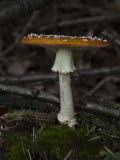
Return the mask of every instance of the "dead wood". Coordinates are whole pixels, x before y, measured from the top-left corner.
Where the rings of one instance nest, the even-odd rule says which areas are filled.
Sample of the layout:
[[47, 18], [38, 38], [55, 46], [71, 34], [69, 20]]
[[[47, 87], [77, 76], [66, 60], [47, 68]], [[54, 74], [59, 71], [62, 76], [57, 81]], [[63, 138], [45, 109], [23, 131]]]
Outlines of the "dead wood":
[[43, 0], [45, 1], [41, 0], [13, 0], [9, 1], [10, 0], [2, 2], [0, 4], [0, 26], [7, 24], [19, 18], [29, 14], [45, 6], [49, 3], [53, 1], [54, 0]]
[[44, 101], [40, 99], [26, 97], [11, 95], [0, 95], [0, 107], [4, 105], [4, 106], [8, 106], [10, 108], [12, 107], [13, 109], [13, 107], [17, 109], [39, 109], [40, 111], [53, 112], [56, 108], [58, 105], [59, 104], [55, 104], [47, 101]]
[[[76, 113], [78, 113], [84, 111], [89, 112], [95, 114], [99, 114], [108, 116], [113, 118], [116, 119], [120, 120], [120, 104], [108, 101], [97, 97], [98, 98], [91, 96], [93, 97], [86, 97], [86, 99], [81, 101], [79, 104], [77, 101], [77, 105], [75, 102], [75, 107]], [[41, 98], [40, 96], [37, 96], [27, 95], [28, 96], [27, 98], [25, 93], [24, 94], [25, 97], [6, 96], [0, 96], [0, 103], [2, 103], [4, 105], [8, 105], [10, 108], [12, 105], [16, 107], [16, 108], [20, 106], [23, 108], [28, 109], [42, 109], [43, 111], [43, 104], [51, 102], [50, 104], [51, 106], [51, 112], [53, 107], [53, 112], [55, 108], [58, 107], [59, 101], [53, 94], [51, 99], [51, 95], [50, 98], [48, 93], [44, 93], [48, 96], [47, 97], [46, 99], [42, 94]], [[30, 99], [29, 97], [34, 97], [34, 99]], [[56, 106], [52, 105], [51, 104], [57, 104]], [[49, 104], [48, 107], [49, 109]], [[20, 93], [19, 95], [21, 95]], [[17, 93], [16, 94], [17, 96]], [[40, 101], [41, 100], [43, 101]]]
[[[12, 76], [4, 77], [0, 77], [0, 83], [5, 84], [23, 84], [27, 83], [44, 82], [53, 82], [58, 80], [58, 74], [53, 73], [49, 73], [47, 74], [30, 75], [20, 76]], [[91, 78], [95, 78], [102, 77], [110, 75], [120, 75], [120, 66], [114, 66], [110, 67], [105, 67], [92, 69], [80, 70], [77, 71], [72, 74], [71, 73], [72, 79], [76, 79]]]
[[39, 91], [38, 89], [31, 89], [19, 87], [15, 86], [9, 85], [0, 84], [0, 93], [3, 93], [8, 94], [21, 96], [33, 98], [40, 99], [46, 101], [55, 103], [59, 103], [59, 102], [58, 98], [51, 94], [43, 91]]
[[80, 105], [80, 108], [79, 106], [78, 108], [79, 104], [76, 106], [78, 111], [79, 110], [83, 110], [87, 112], [89, 112], [95, 114], [99, 114], [104, 115], [120, 120], [120, 104], [108, 101], [109, 100], [105, 100], [102, 98], [103, 99], [96, 97], [86, 97], [86, 99], [84, 103], [84, 105]]

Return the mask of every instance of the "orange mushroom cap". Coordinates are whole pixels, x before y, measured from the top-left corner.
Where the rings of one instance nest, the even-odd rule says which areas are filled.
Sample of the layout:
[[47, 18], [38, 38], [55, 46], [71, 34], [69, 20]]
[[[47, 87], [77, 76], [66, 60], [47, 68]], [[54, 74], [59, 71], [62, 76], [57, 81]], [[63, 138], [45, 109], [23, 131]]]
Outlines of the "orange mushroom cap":
[[90, 48], [101, 47], [105, 47], [107, 44], [107, 40], [102, 40], [101, 38], [93, 37], [95, 38], [89, 37], [75, 37], [77, 36], [73, 37], [69, 36], [51, 35], [44, 35], [40, 34], [40, 35], [35, 34], [31, 34], [27, 36], [25, 36], [22, 40], [22, 42], [25, 43], [36, 45], [42, 46], [46, 48], [52, 48], [54, 49], [65, 48], [74, 50], [84, 48]]

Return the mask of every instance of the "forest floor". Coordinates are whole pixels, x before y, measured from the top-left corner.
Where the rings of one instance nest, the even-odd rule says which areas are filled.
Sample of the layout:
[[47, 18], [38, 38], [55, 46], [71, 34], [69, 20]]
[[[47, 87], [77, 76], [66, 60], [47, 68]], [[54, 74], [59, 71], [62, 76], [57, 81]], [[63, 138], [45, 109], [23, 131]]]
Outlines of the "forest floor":
[[[106, 48], [93, 50], [89, 50], [84, 53], [77, 53], [73, 55], [74, 62], [79, 71], [83, 71], [87, 70], [87, 76], [78, 76], [76, 80], [73, 76], [72, 79], [72, 87], [77, 123], [75, 129], [70, 128], [66, 125], [58, 124], [57, 115], [61, 106], [57, 103], [51, 103], [47, 101], [40, 102], [33, 98], [26, 97], [0, 91], [0, 160], [120, 160], [120, 77], [120, 28], [120, 23], [116, 15], [119, 14], [120, 7], [115, 0], [103, 0], [99, 1], [93, 0], [69, 0], [63, 1], [61, 0], [54, 4], [51, 4], [37, 12], [35, 12], [31, 15], [23, 17], [0, 28], [0, 85], [6, 84], [9, 86], [23, 87], [34, 90], [34, 95], [37, 95], [37, 91], [50, 93], [59, 99], [59, 84], [58, 79], [46, 79], [31, 83], [10, 83], [10, 77], [15, 77], [19, 80], [18, 76], [25, 76], [48, 75], [52, 74], [51, 69], [54, 63], [55, 53], [46, 49], [21, 43], [21, 39], [26, 35], [31, 33], [54, 34], [76, 36], [100, 36], [100, 33], [104, 31], [101, 37], [108, 40], [108, 45]], [[95, 77], [100, 68], [109, 67], [114, 67], [118, 67], [118, 74], [109, 74], [107, 72], [101, 76]], [[93, 97], [94, 107], [93, 111], [89, 111], [84, 108], [87, 103], [86, 97], [88, 96]], [[100, 113], [97, 109], [102, 105], [103, 109]], [[113, 107], [115, 112], [109, 112], [109, 108]], [[96, 71], [91, 74], [90, 69], [96, 69]], [[6, 77], [8, 77], [7, 81], [1, 81]], [[103, 108], [108, 106], [107, 111]], [[99, 105], [96, 99], [100, 101]], [[38, 109], [34, 108], [36, 105]], [[119, 113], [117, 115], [117, 108]]]

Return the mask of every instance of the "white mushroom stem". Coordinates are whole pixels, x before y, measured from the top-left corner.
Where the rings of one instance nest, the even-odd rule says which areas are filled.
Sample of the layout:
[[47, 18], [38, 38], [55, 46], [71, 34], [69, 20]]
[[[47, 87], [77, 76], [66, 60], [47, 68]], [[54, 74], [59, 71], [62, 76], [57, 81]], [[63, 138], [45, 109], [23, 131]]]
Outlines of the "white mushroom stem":
[[66, 124], [67, 124], [71, 127], [73, 127], [75, 125], [76, 121], [74, 117], [75, 117], [73, 102], [72, 94], [71, 85], [70, 73], [67, 74], [59, 73], [59, 78], [60, 92], [60, 96], [61, 106], [60, 113], [58, 115], [58, 119], [61, 123]]
[[74, 110], [72, 94], [71, 85], [70, 72], [72, 72], [76, 69], [73, 62], [72, 56], [72, 52], [70, 50], [64, 49], [59, 49], [56, 55], [56, 59], [54, 65], [52, 69], [52, 71], [57, 72], [59, 72], [59, 78], [60, 92], [60, 96], [61, 106], [60, 113], [58, 115], [58, 120], [61, 122], [59, 123], [68, 124], [68, 126], [73, 127], [76, 123], [75, 115]]

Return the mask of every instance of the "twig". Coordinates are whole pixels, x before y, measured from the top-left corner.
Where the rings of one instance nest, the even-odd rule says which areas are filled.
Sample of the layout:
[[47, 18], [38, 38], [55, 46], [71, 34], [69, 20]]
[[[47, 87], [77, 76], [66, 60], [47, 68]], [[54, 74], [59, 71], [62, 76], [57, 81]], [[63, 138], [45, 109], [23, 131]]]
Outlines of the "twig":
[[111, 155], [119, 160], [120, 160], [120, 158], [115, 155], [112, 151], [105, 146], [104, 147]]
[[1, 51], [0, 57], [7, 55], [7, 53], [9, 53], [13, 48], [14, 50], [14, 48], [20, 41], [22, 37], [25, 33], [27, 30], [31, 25], [36, 16], [37, 16], [38, 12], [36, 11], [28, 21], [26, 25], [24, 27], [23, 31], [19, 34], [17, 36], [15, 40], [12, 44], [12, 45], [7, 48], [7, 49], [2, 52]]
[[[24, 110], [24, 113], [23, 111], [22, 115], [17, 114], [16, 112], [12, 113], [7, 113], [3, 116], [2, 116], [0, 120], [3, 121], [1, 120], [5, 120], [6, 124], [9, 126], [13, 125], [12, 124], [14, 125], [15, 123], [17, 124], [19, 125], [19, 121], [20, 123], [21, 121], [26, 119], [27, 117], [27, 120], [30, 119], [30, 121], [33, 121], [39, 125], [44, 123], [51, 124], [55, 124], [57, 122], [57, 118], [56, 113], [50, 113], [48, 116], [48, 113], [41, 113], [44, 114], [44, 118], [42, 117], [40, 112], [34, 112], [29, 110], [28, 112], [28, 110]], [[33, 130], [34, 134], [33, 132], [34, 141], [36, 139], [36, 135], [34, 131]], [[14, 119], [17, 118], [15, 122], [13, 121], [14, 123], [12, 123], [11, 124], [12, 119]], [[9, 121], [10, 119], [11, 121]], [[16, 126], [17, 128], [17, 125]]]
[[108, 137], [115, 139], [120, 140], [120, 136], [111, 135], [106, 133], [102, 131], [99, 132], [107, 136]]
[[[111, 117], [115, 119], [120, 120], [120, 104], [115, 103], [107, 101], [108, 100], [103, 100], [103, 97], [102, 100], [100, 98], [96, 97], [92, 97], [94, 96], [90, 97], [86, 97], [88, 98], [85, 100], [84, 99], [84, 103], [78, 104], [76, 105], [75, 103], [75, 107], [76, 113], [79, 113], [83, 111], [92, 113], [97, 114], [105, 115]], [[54, 116], [52, 115], [51, 117], [44, 117], [43, 115], [35, 113], [34, 115], [32, 112], [32, 116], [39, 121], [41, 121], [41, 119], [44, 119], [44, 121], [49, 121], [49, 120], [51, 121], [54, 117], [58, 117], [55, 115], [58, 113], [54, 113]], [[16, 115], [16, 113], [14, 114], [8, 113], [1, 117], [3, 118], [10, 117]], [[31, 107], [30, 105], [29, 108]], [[22, 116], [21, 114], [20, 117]], [[16, 116], [15, 117], [16, 119]]]
[[[58, 27], [62, 27], [69, 26], [77, 25], [80, 24], [85, 26], [83, 27], [87, 27], [87, 29], [89, 25], [95, 25], [94, 24], [98, 25], [104, 22], [109, 23], [114, 22], [118, 22], [120, 18], [120, 14], [114, 14], [112, 15], [104, 15], [89, 17], [84, 18], [80, 18], [68, 20], [63, 21], [59, 22], [58, 23]], [[39, 28], [39, 31], [43, 31], [48, 29], [53, 28], [53, 24], [48, 24], [50, 25], [46, 25]], [[86, 24], [90, 24], [88, 25]]]
[[7, 77], [0, 77], [0, 83], [7, 84], [20, 84], [25, 83], [23, 84], [28, 83], [43, 82], [53, 81], [58, 80], [58, 74], [55, 74], [52, 73], [48, 74], [44, 74], [32, 75], [28, 76], [30, 75], [24, 76], [15, 76], [9, 77], [11, 76]]
[[0, 53], [1, 53], [3, 46], [2, 38], [1, 33], [1, 28], [0, 31]]
[[72, 154], [73, 150], [70, 150], [66, 156], [63, 160], [67, 160], [70, 156]]
[[70, 9], [80, 10], [84, 9], [82, 10], [87, 10], [87, 12], [89, 12], [93, 14], [93, 13], [96, 14], [109, 14], [109, 15], [113, 13], [109, 12], [97, 7], [96, 9], [96, 7], [92, 7], [92, 5], [88, 5], [78, 4], [73, 3], [69, 4], [64, 3], [59, 6], [63, 9], [71, 8]]
[[51, 3], [54, 1], [52, 0], [10, 0], [12, 1], [7, 1], [0, 3], [0, 26], [7, 24], [17, 19], [26, 15], [26, 16], [31, 13], [39, 9], [44, 7], [45, 6], [49, 3]]
[[[57, 80], [58, 80], [58, 74], [52, 73], [49, 73], [45, 74], [32, 75], [18, 76], [12, 76], [4, 77], [0, 77], [0, 83], [7, 84], [23, 84], [27, 83], [44, 82], [49, 82], [49, 81], [53, 82]], [[90, 77], [88, 78], [96, 78], [105, 76], [110, 75], [120, 75], [120, 66], [114, 66], [112, 67], [107, 67], [91, 69], [81, 70], [76, 71], [75, 73], [71, 74], [73, 80], [74, 79], [78, 79], [80, 78], [81, 79]]]
[[34, 143], [35, 141], [35, 128], [33, 127], [32, 140]]
[[23, 119], [23, 117], [16, 117], [15, 119], [9, 120], [8, 119], [7, 123], [11, 122], [18, 121]]
[[[106, 100], [102, 100], [98, 98], [91, 96], [93, 97], [86, 97], [86, 101], [85, 99], [84, 102], [85, 103], [75, 104], [75, 110], [78, 112], [83, 111], [83, 110], [87, 112], [98, 114], [106, 115], [120, 120], [120, 105], [116, 103], [110, 102]], [[46, 104], [49, 101], [51, 101], [51, 105], [52, 103], [57, 104], [59, 104], [59, 100], [57, 99], [56, 101], [56, 96], [55, 98], [52, 94], [52, 101], [50, 97], [50, 100], [48, 95], [48, 98], [44, 97], [46, 95], [42, 95], [42, 98], [40, 97], [42, 93], [39, 93], [39, 95], [33, 96], [32, 95], [31, 91], [29, 96], [28, 92], [23, 99], [24, 100], [22, 103], [22, 99], [23, 98], [19, 97], [20, 99], [16, 99], [16, 97], [13, 96], [11, 102], [9, 99], [11, 99], [11, 96], [10, 96], [8, 100], [4, 99], [2, 102], [3, 104], [7, 102], [6, 101], [8, 101], [8, 107], [10, 102], [10, 104], [14, 104], [14, 103], [19, 106], [22, 106], [22, 108], [36, 108], [43, 109], [43, 108], [40, 102], [41, 102], [41, 98], [44, 102], [44, 99]], [[29, 97], [34, 97], [33, 99], [31, 98], [31, 102]], [[23, 91], [22, 95], [26, 94]], [[52, 107], [50, 109], [52, 112], [53, 104]], [[57, 105], [55, 105], [54, 107], [55, 109]], [[18, 93], [21, 94], [21, 93], [22, 92]], [[16, 100], [14, 100], [15, 98]], [[13, 92], [12, 93], [13, 95]]]
[[20, 139], [23, 152], [24, 155], [26, 160], [27, 160], [27, 158], [25, 150], [22, 139]]
[[57, 0], [54, 0], [54, 17], [53, 21], [54, 25], [54, 33], [57, 34], [58, 30], [57, 23], [58, 25], [58, 9]]
[[111, 31], [107, 30], [109, 31], [105, 30], [106, 31], [102, 32], [102, 37], [105, 38], [111, 42], [113, 43], [111, 43], [112, 45], [115, 44], [120, 47], [120, 38], [117, 33], [114, 32], [116, 31], [110, 30]]
[[32, 155], [31, 157], [30, 150], [28, 148], [27, 150], [29, 158], [29, 160], [32, 160]]
[[26, 97], [23, 97], [11, 95], [0, 95], [0, 105], [4, 105], [10, 107], [16, 107], [17, 110], [17, 108], [32, 109], [40, 109], [42, 111], [46, 109], [49, 112], [53, 112], [55, 109], [57, 105], [52, 103], [52, 102], [43, 101], [39, 99]]
[[88, 132], [85, 136], [88, 136], [89, 134], [89, 133], [93, 132], [96, 128], [94, 125], [93, 128], [89, 131]]
[[120, 75], [120, 66], [113, 66], [111, 67], [105, 67], [92, 69], [80, 70], [76, 71], [73, 75], [74, 79], [75, 77], [78, 78], [76, 77], [81, 78], [89, 78], [87, 77], [91, 78], [89, 77], [94, 78], [98, 77], [96, 78], [110, 75]]
[[88, 140], [89, 141], [91, 141], [101, 139], [101, 137], [99, 136], [95, 136], [97, 137], [94, 137]]
[[109, 30], [105, 30], [104, 33], [103, 31], [101, 35], [103, 39], [107, 39], [108, 41], [114, 49], [118, 54], [119, 56], [120, 44], [120, 39], [119, 35], [116, 31], [112, 29], [107, 29]]
[[80, 109], [85, 111], [88, 112], [96, 114], [100, 114], [115, 118], [116, 119], [120, 120], [120, 104], [112, 102], [110, 102], [106, 100], [105, 101], [102, 97], [102, 100], [97, 97], [93, 97], [94, 96], [90, 97], [86, 97], [85, 104], [86, 102], [86, 104], [79, 106], [79, 105], [78, 103], [79, 109], [76, 105], [76, 109], [79, 110], [80, 110]]
[[110, 76], [112, 77], [106, 77], [101, 81], [91, 90], [86, 94], [82, 97], [90, 96], [94, 95], [97, 91], [98, 90], [106, 83], [108, 83], [110, 81], [116, 82], [115, 83], [120, 81], [120, 77]]
[[44, 100], [49, 102], [58, 103], [59, 105], [59, 101], [58, 98], [51, 94], [43, 91], [39, 91], [38, 89], [31, 89], [25, 88], [14, 86], [7, 85], [1, 84], [0, 85], [0, 93], [3, 93], [16, 95], [21, 96], [34, 98]]

